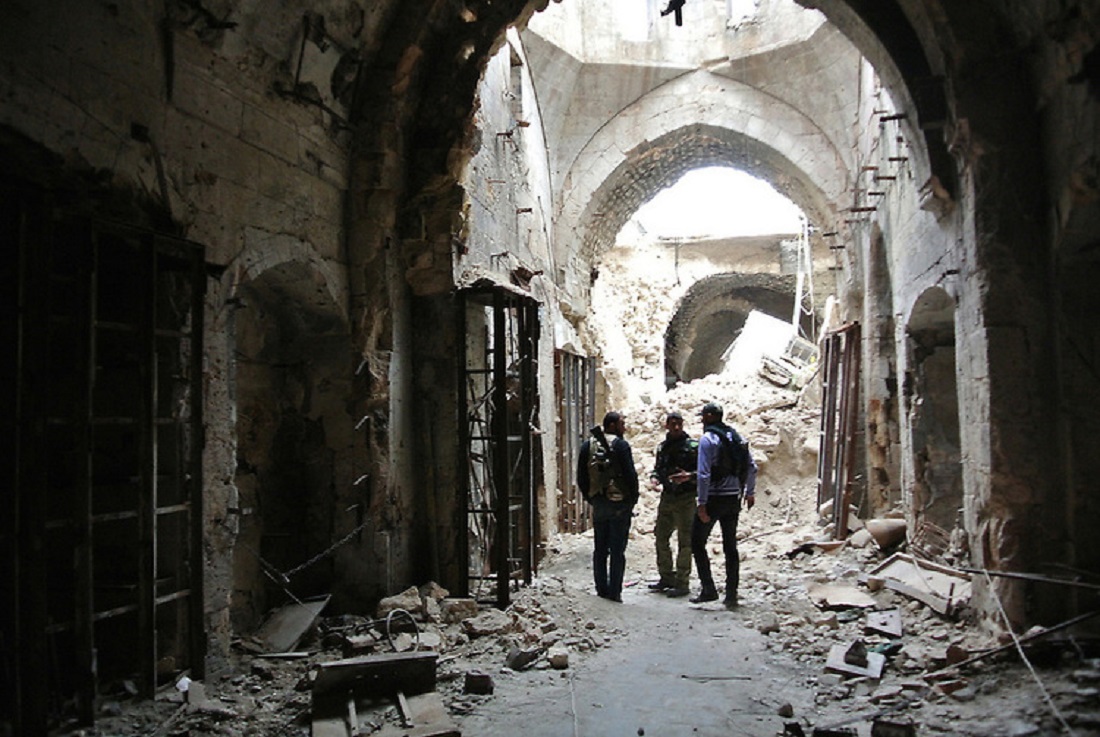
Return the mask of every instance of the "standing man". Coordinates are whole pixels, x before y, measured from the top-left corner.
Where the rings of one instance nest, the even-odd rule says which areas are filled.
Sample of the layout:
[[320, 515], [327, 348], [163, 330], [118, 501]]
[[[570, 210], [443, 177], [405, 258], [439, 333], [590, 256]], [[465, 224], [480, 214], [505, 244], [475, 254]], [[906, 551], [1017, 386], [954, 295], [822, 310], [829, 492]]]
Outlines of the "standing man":
[[[664, 592], [670, 597], [680, 597], [688, 595], [692, 561], [691, 537], [695, 515], [696, 487], [695, 480], [699, 443], [684, 431], [682, 414], [671, 411], [666, 417], [666, 439], [657, 447], [655, 468], [649, 477], [661, 490], [655, 528], [656, 552], [659, 580], [649, 586], [650, 590]], [[674, 531], [677, 538], [677, 551], [674, 567], [670, 539]]]
[[738, 605], [739, 563], [736, 535], [739, 516], [742, 504], [749, 509], [753, 508], [757, 469], [746, 444], [735, 429], [723, 422], [723, 408], [716, 403], [707, 403], [700, 412], [704, 430], [700, 439], [697, 469], [697, 513], [692, 532], [692, 551], [701, 586], [699, 594], [691, 599], [692, 603], [715, 601], [719, 595], [713, 579], [706, 543], [716, 521], [721, 525], [726, 571], [725, 607], [731, 610]]
[[577, 471], [577, 485], [586, 501], [593, 506], [594, 543], [593, 562], [594, 581], [598, 596], [620, 603], [625, 566], [625, 551], [635, 503], [639, 496], [637, 475], [630, 446], [624, 437], [626, 429], [625, 419], [617, 412], [609, 412], [604, 417], [602, 430], [599, 426], [592, 428], [591, 436], [580, 448]]

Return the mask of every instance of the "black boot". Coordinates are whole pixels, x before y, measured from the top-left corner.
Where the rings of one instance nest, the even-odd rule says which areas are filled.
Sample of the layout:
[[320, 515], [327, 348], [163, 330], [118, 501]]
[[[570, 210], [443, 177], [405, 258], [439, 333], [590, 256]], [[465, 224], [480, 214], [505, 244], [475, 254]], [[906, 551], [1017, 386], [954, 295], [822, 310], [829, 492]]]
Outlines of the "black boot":
[[710, 588], [704, 587], [697, 596], [691, 598], [689, 602], [696, 604], [719, 600], [717, 590], [712, 587]]

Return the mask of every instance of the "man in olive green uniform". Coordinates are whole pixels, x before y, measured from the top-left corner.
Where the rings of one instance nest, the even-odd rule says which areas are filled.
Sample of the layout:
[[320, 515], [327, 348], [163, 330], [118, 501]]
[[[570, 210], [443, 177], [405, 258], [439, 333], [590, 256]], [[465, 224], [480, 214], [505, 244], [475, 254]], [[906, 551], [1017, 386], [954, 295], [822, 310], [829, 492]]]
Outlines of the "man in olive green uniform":
[[[688, 594], [692, 562], [691, 539], [695, 507], [696, 484], [694, 480], [699, 443], [684, 431], [682, 414], [672, 411], [666, 418], [666, 437], [657, 450], [655, 467], [650, 477], [653, 482], [660, 485], [661, 492], [655, 528], [656, 548], [659, 580], [648, 587], [653, 591], [662, 592], [671, 597], [681, 597]], [[677, 551], [674, 564], [670, 541], [674, 531], [677, 538]]]

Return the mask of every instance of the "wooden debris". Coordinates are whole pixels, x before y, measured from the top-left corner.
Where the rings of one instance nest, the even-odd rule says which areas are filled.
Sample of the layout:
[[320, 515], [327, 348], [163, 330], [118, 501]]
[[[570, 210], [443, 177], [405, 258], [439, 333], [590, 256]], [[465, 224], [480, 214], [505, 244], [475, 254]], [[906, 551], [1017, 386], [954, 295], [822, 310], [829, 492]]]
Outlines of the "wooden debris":
[[[437, 653], [430, 652], [373, 655], [321, 664], [313, 686], [312, 737], [355, 737], [360, 734], [359, 705], [369, 705], [381, 699], [396, 699], [405, 718], [405, 727], [371, 733], [391, 737], [459, 737], [460, 733], [449, 720], [429, 723], [427, 701], [418, 699], [423, 694], [435, 695]], [[440, 700], [439, 706], [445, 717], [446, 713]]]
[[357, 696], [371, 698], [393, 698], [399, 690], [409, 695], [434, 691], [436, 682], [436, 664], [438, 655], [433, 652], [425, 652], [378, 654], [320, 664], [318, 673], [313, 685], [314, 701], [332, 692], [343, 692], [353, 687]]
[[885, 663], [885, 656], [879, 653], [869, 651], [865, 653], [866, 661], [864, 666], [846, 661], [852, 648], [843, 644], [837, 644], [832, 647], [828, 655], [825, 668], [826, 672], [836, 673], [842, 676], [864, 676], [876, 679], [880, 677]]
[[375, 733], [375, 737], [460, 737], [461, 733], [457, 728], [438, 693], [432, 692], [409, 697], [398, 693], [398, 702], [404, 724], [404, 728], [390, 725]]
[[814, 586], [808, 592], [815, 605], [823, 609], [867, 608], [874, 606], [875, 600], [867, 594], [851, 586], [823, 584]]
[[950, 615], [970, 600], [971, 584], [969, 577], [955, 569], [932, 562], [920, 560], [897, 552], [873, 570], [870, 575], [882, 579], [886, 587], [922, 602], [938, 613]]
[[902, 636], [902, 622], [900, 610], [896, 609], [868, 612], [865, 624], [865, 632], [871, 634], [875, 633], [896, 638]]
[[312, 628], [331, 597], [326, 595], [320, 598], [287, 605], [275, 611], [265, 622], [256, 634], [255, 639], [261, 646], [264, 652], [273, 653], [283, 653], [294, 650], [305, 634]]

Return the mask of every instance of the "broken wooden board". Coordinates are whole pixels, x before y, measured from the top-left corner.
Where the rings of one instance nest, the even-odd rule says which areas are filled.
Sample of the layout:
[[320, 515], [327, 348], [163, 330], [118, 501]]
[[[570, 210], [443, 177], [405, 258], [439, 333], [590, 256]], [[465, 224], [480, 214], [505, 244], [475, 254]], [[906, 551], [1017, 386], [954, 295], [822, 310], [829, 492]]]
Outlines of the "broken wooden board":
[[940, 614], [951, 614], [960, 606], [968, 602], [971, 594], [971, 582], [969, 576], [952, 568], [896, 552], [869, 574], [883, 581], [886, 587], [922, 602]]
[[350, 689], [358, 696], [372, 698], [393, 698], [399, 692], [415, 695], [435, 690], [437, 653], [426, 651], [422, 652], [376, 654], [321, 664], [312, 689], [314, 701], [332, 692], [341, 700]]
[[866, 608], [874, 606], [876, 602], [871, 596], [851, 586], [824, 584], [811, 586], [808, 592], [809, 596], [816, 606], [823, 609], [833, 609]]
[[[332, 709], [323, 713], [315, 705], [312, 723], [311, 737], [352, 737], [369, 734], [373, 737], [461, 737], [461, 732], [453, 721], [439, 694], [435, 691], [397, 699], [397, 705], [406, 723], [402, 726], [387, 724], [379, 729], [376, 724], [383, 711], [391, 708], [393, 702], [374, 699], [347, 697], [345, 707], [340, 707], [335, 699], [331, 700]], [[364, 729], [365, 725], [369, 727], [369, 731]]]
[[845, 656], [850, 648], [843, 644], [832, 645], [828, 656], [825, 668], [826, 672], [836, 673], [845, 676], [863, 676], [877, 679], [881, 676], [885, 663], [885, 657], [882, 653], [870, 652], [866, 653], [867, 662], [866, 667], [846, 662]]
[[890, 637], [898, 638], [902, 636], [902, 622], [900, 610], [896, 609], [867, 612], [864, 632], [881, 634]]
[[388, 725], [371, 737], [461, 737], [461, 733], [453, 721], [440, 696], [436, 691], [399, 699], [400, 708], [408, 726], [400, 727]]
[[[416, 695], [433, 692], [436, 684], [436, 669], [438, 654], [433, 652], [413, 652], [370, 655], [320, 664], [312, 691], [312, 737], [354, 737], [358, 732], [358, 708], [379, 700], [396, 698], [399, 693], [410, 695], [406, 700], [411, 702]], [[435, 733], [427, 732], [414, 737], [432, 737]], [[440, 737], [449, 733], [439, 732]]]
[[331, 597], [326, 595], [322, 597], [288, 605], [276, 610], [264, 623], [254, 637], [261, 645], [264, 651], [271, 653], [283, 653], [293, 651], [302, 638], [313, 626]]

